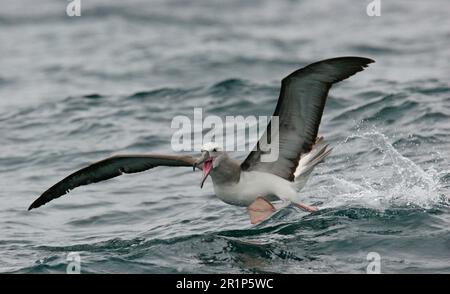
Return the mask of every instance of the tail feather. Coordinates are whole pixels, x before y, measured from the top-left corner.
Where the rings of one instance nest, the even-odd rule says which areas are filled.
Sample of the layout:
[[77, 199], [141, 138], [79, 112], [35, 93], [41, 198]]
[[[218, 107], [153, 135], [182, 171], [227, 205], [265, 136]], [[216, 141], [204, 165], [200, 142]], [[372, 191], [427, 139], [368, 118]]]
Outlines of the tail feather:
[[331, 152], [333, 148], [331, 147], [324, 141], [323, 137], [317, 137], [315, 144], [310, 152], [301, 156], [298, 166], [294, 174], [295, 178], [294, 183], [298, 190], [302, 189], [305, 185], [311, 173], [316, 165], [323, 161], [326, 156]]

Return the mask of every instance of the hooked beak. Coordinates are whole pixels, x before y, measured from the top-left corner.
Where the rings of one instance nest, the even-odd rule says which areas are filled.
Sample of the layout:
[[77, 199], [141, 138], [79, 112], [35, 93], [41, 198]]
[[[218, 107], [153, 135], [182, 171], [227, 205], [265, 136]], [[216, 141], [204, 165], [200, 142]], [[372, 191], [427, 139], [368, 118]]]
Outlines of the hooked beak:
[[206, 179], [210, 173], [212, 169], [213, 163], [212, 165], [213, 159], [213, 158], [209, 156], [209, 152], [208, 151], [204, 151], [199, 159], [196, 160], [193, 166], [193, 170], [195, 171], [195, 168], [203, 164], [203, 169], [202, 167], [203, 173], [203, 175], [200, 186], [202, 188], [204, 183]]

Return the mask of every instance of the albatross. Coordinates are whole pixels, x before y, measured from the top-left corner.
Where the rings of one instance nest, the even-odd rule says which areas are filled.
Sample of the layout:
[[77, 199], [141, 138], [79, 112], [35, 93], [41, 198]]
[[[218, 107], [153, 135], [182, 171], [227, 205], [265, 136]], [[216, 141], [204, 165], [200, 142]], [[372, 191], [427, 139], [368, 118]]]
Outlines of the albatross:
[[271, 201], [280, 200], [284, 203], [291, 203], [297, 207], [308, 212], [315, 212], [319, 208], [302, 203], [298, 199], [298, 193], [305, 185], [312, 171], [332, 150], [322, 137], [318, 137], [318, 131], [329, 90], [333, 84], [341, 81], [361, 71], [374, 61], [368, 58], [358, 57], [338, 57], [313, 63], [295, 71], [282, 80], [279, 98], [273, 116], [279, 118], [278, 141], [278, 157], [275, 161], [267, 162], [260, 158], [268, 152], [261, 147], [261, 140], [270, 141], [270, 121], [265, 132], [244, 161], [240, 162], [232, 158], [214, 142], [203, 144], [200, 157], [185, 155], [153, 154], [116, 155], [94, 163], [71, 174], [48, 189], [29, 206], [28, 210], [37, 208], [65, 194], [77, 187], [110, 179], [121, 175], [141, 172], [160, 166], [197, 168], [203, 171], [201, 188], [209, 175], [212, 180], [214, 191], [217, 197], [228, 204], [245, 207], [253, 225], [266, 219], [277, 210]]

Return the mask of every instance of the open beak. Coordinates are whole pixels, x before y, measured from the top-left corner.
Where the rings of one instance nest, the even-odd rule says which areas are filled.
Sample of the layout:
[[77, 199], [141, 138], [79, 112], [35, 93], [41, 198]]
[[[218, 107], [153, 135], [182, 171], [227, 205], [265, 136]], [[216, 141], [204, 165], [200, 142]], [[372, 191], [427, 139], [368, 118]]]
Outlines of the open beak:
[[213, 158], [209, 156], [209, 152], [208, 151], [204, 151], [199, 159], [195, 162], [193, 166], [193, 170], [195, 171], [195, 168], [203, 164], [202, 171], [203, 169], [203, 175], [200, 186], [202, 188], [204, 183], [206, 179], [210, 173], [212, 169], [213, 164]]

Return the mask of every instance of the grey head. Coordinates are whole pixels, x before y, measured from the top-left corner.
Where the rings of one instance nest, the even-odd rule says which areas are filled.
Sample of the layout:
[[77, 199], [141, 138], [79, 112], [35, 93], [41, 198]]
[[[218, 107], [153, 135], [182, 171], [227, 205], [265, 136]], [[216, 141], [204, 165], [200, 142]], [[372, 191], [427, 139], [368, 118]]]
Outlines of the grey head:
[[200, 186], [202, 188], [205, 181], [209, 175], [210, 175], [214, 184], [218, 184], [237, 183], [240, 178], [241, 167], [239, 162], [229, 157], [228, 155], [219, 144], [212, 142], [208, 142], [203, 145], [201, 149], [201, 155], [194, 164], [194, 168], [203, 164], [202, 168], [203, 172], [203, 175]]

